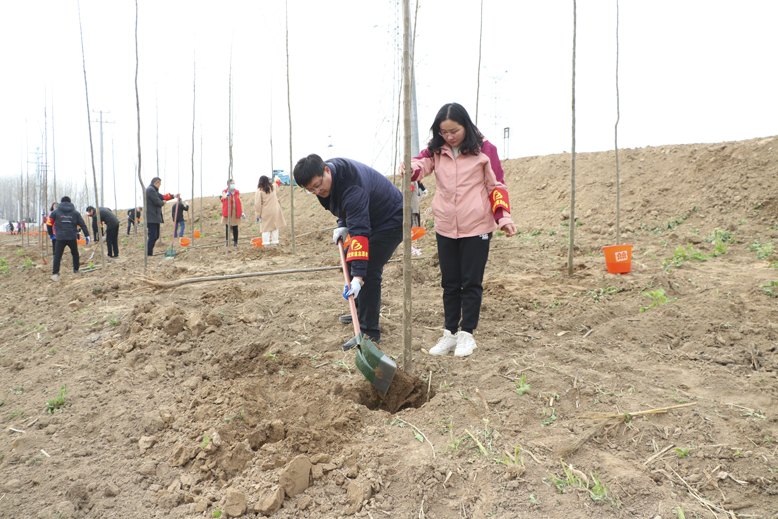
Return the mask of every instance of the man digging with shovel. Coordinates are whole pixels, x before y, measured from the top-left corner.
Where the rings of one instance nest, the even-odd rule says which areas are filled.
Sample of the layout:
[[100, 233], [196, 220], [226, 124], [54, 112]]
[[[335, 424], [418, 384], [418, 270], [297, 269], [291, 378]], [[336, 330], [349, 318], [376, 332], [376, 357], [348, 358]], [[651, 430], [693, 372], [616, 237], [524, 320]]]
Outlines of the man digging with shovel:
[[[383, 268], [403, 239], [403, 219], [402, 194], [388, 179], [369, 166], [349, 159], [334, 158], [325, 162], [315, 153], [297, 161], [293, 172], [295, 181], [310, 194], [316, 194], [321, 205], [336, 217], [338, 226], [333, 235], [333, 240], [336, 244], [350, 234], [351, 240], [346, 260], [350, 265], [351, 282], [344, 291], [344, 298], [354, 295], [361, 332], [376, 344], [380, 343], [379, 313], [381, 305], [381, 288]], [[356, 347], [358, 338], [354, 337], [342, 345], [344, 351]], [[344, 316], [340, 320], [347, 323], [352, 322]]]

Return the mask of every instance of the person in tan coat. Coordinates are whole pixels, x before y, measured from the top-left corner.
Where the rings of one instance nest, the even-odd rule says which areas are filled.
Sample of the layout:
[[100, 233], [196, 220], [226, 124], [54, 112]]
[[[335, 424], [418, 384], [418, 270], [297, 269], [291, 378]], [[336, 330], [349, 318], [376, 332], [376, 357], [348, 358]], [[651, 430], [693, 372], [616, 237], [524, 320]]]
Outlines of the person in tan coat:
[[262, 240], [264, 245], [279, 245], [279, 229], [286, 225], [280, 202], [277, 196], [277, 190], [280, 185], [280, 180], [276, 179], [273, 183], [267, 176], [263, 175], [259, 178], [258, 186], [255, 196], [255, 211], [257, 222], [261, 224], [260, 229], [262, 233]]

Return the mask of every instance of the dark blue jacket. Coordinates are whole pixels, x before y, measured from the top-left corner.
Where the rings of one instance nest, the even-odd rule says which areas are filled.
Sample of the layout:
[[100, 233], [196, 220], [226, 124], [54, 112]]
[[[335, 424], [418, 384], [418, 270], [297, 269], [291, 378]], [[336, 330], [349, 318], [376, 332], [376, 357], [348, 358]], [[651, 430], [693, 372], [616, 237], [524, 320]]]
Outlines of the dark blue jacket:
[[[110, 208], [100, 206], [98, 209], [99, 213], [99, 219], [101, 223], [105, 224], [106, 230], [120, 227], [119, 226], [119, 221]], [[95, 237], [99, 242], [99, 237], [97, 221], [97, 215], [92, 217], [92, 227]]]
[[52, 226], [56, 229], [56, 239], [64, 241], [78, 239], [78, 228], [80, 227], [86, 237], [90, 236], [88, 230], [87, 226], [81, 215], [70, 202], [63, 202], [50, 214], [47, 224], [49, 235], [53, 235]]
[[147, 223], [164, 223], [162, 209], [165, 205], [166, 201], [172, 200], [173, 196], [169, 194], [164, 195], [160, 194], [158, 188], [151, 183], [146, 189], [145, 193], [146, 197]]
[[[353, 160], [341, 158], [333, 158], [325, 162], [330, 169], [332, 178], [332, 185], [329, 197], [318, 197], [322, 206], [337, 217], [338, 226], [348, 228], [351, 236], [362, 236], [368, 238], [373, 233], [403, 226], [403, 216], [402, 193], [387, 178], [371, 167]], [[355, 260], [351, 262], [352, 276], [365, 276], [367, 272], [367, 260]]]

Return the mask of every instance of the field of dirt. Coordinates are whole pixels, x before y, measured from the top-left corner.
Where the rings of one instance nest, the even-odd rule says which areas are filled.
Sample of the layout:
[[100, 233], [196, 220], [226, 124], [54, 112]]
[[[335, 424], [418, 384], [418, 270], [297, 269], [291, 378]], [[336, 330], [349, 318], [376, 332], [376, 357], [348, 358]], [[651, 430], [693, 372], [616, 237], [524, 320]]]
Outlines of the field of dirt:
[[[466, 358], [428, 356], [444, 324], [431, 213], [422, 216], [428, 235], [413, 243], [423, 253], [413, 261], [413, 372], [431, 391], [421, 406], [388, 413], [341, 345], [354, 331], [337, 320], [349, 310], [342, 296], [343, 276], [338, 268], [189, 284], [156, 292], [143, 279], [142, 237], [120, 232], [120, 258], [99, 269], [73, 276], [68, 252], [63, 259], [62, 281], [54, 284], [37, 246], [19, 247], [18, 237], [0, 236], [0, 463], [0, 517], [53, 519], [72, 518], [338, 517], [381, 518], [778, 518], [778, 253], [778, 139], [621, 150], [621, 242], [634, 245], [630, 274], [607, 274], [602, 247], [615, 244], [616, 189], [614, 152], [577, 155], [574, 274], [567, 276], [570, 154], [504, 161], [518, 237], [493, 238], [475, 354]], [[338, 253], [330, 239], [334, 220], [312, 196], [294, 192], [296, 253], [292, 251], [290, 227], [282, 230], [280, 247], [251, 248], [250, 239], [261, 234], [253, 221], [253, 193], [243, 193], [246, 214], [239, 248], [226, 247], [214, 197], [203, 202], [203, 237], [167, 261], [172, 223], [167, 222], [146, 274], [158, 281], [231, 274], [339, 267]], [[385, 268], [381, 349], [403, 366], [401, 261]], [[280, 196], [289, 223], [289, 187]], [[85, 264], [94, 247], [81, 247]]]

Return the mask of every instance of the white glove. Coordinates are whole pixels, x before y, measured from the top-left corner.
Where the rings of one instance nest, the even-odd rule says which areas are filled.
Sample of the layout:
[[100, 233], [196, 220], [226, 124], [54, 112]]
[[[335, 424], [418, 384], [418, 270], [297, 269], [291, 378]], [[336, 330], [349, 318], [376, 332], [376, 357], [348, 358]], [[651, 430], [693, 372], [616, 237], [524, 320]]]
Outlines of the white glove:
[[256, 222], [259, 223], [261, 223], [261, 218], [256, 218]]
[[348, 228], [346, 227], [339, 227], [333, 231], [333, 242], [337, 244], [339, 240], [340, 239], [341, 239], [345, 242], [346, 237], [348, 234]]
[[348, 300], [351, 295], [356, 299], [361, 289], [363, 283], [359, 279], [353, 278], [350, 285], [344, 285], [344, 290], [343, 297]]
[[246, 218], [245, 213], [242, 213], [241, 218], [244, 219]]

